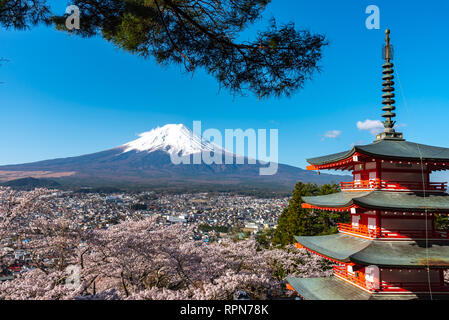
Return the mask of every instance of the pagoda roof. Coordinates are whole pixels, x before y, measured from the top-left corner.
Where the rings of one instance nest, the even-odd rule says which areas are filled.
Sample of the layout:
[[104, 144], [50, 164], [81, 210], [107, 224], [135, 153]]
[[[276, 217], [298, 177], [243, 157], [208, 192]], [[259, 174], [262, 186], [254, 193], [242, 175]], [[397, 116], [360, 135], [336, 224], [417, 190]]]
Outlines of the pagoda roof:
[[432, 240], [426, 241], [422, 240], [399, 241], [369, 240], [338, 233], [333, 235], [319, 236], [295, 237], [296, 241], [306, 248], [332, 259], [347, 263], [350, 262], [363, 265], [376, 265], [382, 267], [424, 267], [445, 268], [449, 267], [449, 241], [439, 240]]
[[295, 240], [303, 246], [322, 255], [337, 261], [348, 263], [351, 262], [350, 256], [362, 250], [371, 244], [371, 240], [355, 237], [345, 235], [345, 234], [338, 233], [336, 234], [321, 236], [295, 236]]
[[[422, 294], [416, 294], [412, 293], [408, 294], [371, 294], [360, 289], [355, 286], [344, 281], [336, 277], [332, 276], [333, 277], [313, 278], [303, 278], [287, 277], [287, 281], [296, 292], [305, 300], [410, 300], [428, 298], [428, 295]], [[443, 296], [433, 295], [431, 299], [447, 299], [447, 297]]]
[[307, 159], [308, 162], [313, 165], [323, 165], [332, 163], [346, 159], [357, 153], [359, 153], [373, 157], [393, 159], [403, 160], [444, 161], [449, 161], [449, 148], [447, 148], [432, 146], [410, 142], [403, 140], [396, 140], [382, 139], [370, 144], [355, 146], [350, 150], [319, 157]]
[[303, 200], [310, 205], [319, 208], [349, 208], [352, 206], [357, 206], [363, 208], [391, 210], [412, 211], [449, 211], [449, 194], [445, 193], [435, 194], [427, 194], [411, 192], [391, 191], [369, 191], [367, 192], [342, 192], [326, 195], [319, 196], [303, 197]]
[[293, 289], [305, 300], [369, 300], [372, 295], [342, 280], [335, 277], [319, 278], [300, 278], [288, 277], [286, 279]]

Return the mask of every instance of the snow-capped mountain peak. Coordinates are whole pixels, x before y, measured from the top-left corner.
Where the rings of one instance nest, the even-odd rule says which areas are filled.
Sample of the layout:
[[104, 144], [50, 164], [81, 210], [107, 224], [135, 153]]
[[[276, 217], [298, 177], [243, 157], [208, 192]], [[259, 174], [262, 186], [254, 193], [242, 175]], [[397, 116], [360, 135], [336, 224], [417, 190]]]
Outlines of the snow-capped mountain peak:
[[139, 138], [123, 145], [124, 153], [131, 151], [146, 152], [152, 152], [158, 150], [166, 152], [170, 154], [178, 154], [182, 156], [198, 153], [205, 151], [214, 151], [223, 150], [221, 147], [196, 135], [188, 128], [182, 124], [168, 124], [162, 127], [158, 127], [152, 130], [140, 134]]

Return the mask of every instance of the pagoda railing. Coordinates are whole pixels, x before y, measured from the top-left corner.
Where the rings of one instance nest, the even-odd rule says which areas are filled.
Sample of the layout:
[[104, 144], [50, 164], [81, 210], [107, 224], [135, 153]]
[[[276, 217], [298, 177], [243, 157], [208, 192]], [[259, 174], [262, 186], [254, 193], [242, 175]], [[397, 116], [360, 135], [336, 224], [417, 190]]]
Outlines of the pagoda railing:
[[[380, 292], [378, 291], [387, 292], [429, 292], [429, 284], [426, 282], [392, 282], [380, 281], [378, 289], [374, 289], [372, 286], [368, 287], [367, 283], [358, 277], [354, 274], [351, 274], [347, 271], [346, 266], [337, 265], [339, 266], [333, 266], [334, 275], [349, 281], [350, 282], [371, 292]], [[445, 283], [444, 284], [438, 283], [431, 283], [430, 289], [434, 292], [449, 292], [449, 285]]]
[[426, 234], [426, 230], [387, 230], [383, 228], [381, 230], [381, 237], [390, 238], [398, 238], [398, 239], [402, 238], [423, 239], [427, 238], [434, 239], [449, 239], [449, 232], [445, 231], [439, 231], [437, 230], [433, 231], [429, 230]]
[[347, 272], [346, 267], [347, 266], [342, 266], [338, 265], [340, 266], [333, 266], [333, 269], [334, 275], [338, 276], [351, 282], [367, 290], [372, 291], [376, 291], [373, 289], [368, 289], [366, 283], [366, 281], [364, 281], [354, 275], [351, 274]]
[[369, 228], [368, 226], [360, 224], [358, 227], [351, 225], [353, 224], [338, 223], [338, 228], [340, 232], [346, 233], [350, 233], [366, 237], [373, 238], [381, 238], [404, 239], [426, 239], [424, 238], [433, 239], [449, 239], [449, 232], [436, 230], [435, 231], [429, 230], [426, 234], [426, 230], [389, 230], [382, 228], [377, 227], [373, 228]]
[[340, 232], [344, 232], [356, 234], [363, 236], [366, 236], [372, 238], [376, 238], [381, 236], [380, 230], [378, 227], [372, 228], [368, 228], [368, 226], [360, 224], [359, 225], [358, 227], [352, 226], [352, 224], [338, 223], [338, 227]]
[[425, 190], [431, 192], [445, 192], [447, 189], [447, 182], [428, 182], [424, 183], [418, 182], [394, 182], [386, 181], [378, 179], [373, 179], [369, 180], [358, 180], [350, 182], [340, 182], [341, 190], [357, 190], [374, 189], [380, 190], [387, 189], [385, 190], [406, 191], [410, 191]]
[[[381, 291], [386, 292], [429, 292], [429, 284], [426, 282], [391, 282], [381, 281], [380, 286]], [[446, 284], [435, 283], [431, 283], [430, 288], [432, 292], [449, 292], [449, 286]]]

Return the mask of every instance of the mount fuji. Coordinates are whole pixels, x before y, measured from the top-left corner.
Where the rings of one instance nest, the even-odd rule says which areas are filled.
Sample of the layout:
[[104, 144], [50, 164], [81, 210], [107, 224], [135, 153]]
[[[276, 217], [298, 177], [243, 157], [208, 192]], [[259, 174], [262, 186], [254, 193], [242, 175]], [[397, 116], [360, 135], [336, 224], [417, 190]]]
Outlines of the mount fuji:
[[[131, 189], [156, 188], [183, 190], [241, 190], [246, 188], [282, 191], [291, 191], [297, 181], [311, 182], [320, 184], [341, 181], [349, 181], [351, 177], [325, 174], [318, 175], [300, 168], [282, 164], [278, 164], [278, 170], [276, 174], [269, 176], [259, 176], [259, 168], [266, 167], [260, 164], [248, 164], [248, 158], [244, 157], [244, 164], [236, 164], [235, 159], [242, 157], [194, 134], [191, 130], [181, 124], [169, 124], [140, 134], [138, 139], [117, 147], [105, 151], [74, 157], [55, 159], [23, 164], [0, 166], [0, 182], [30, 177], [37, 178], [50, 178], [67, 187], [117, 187]], [[219, 152], [223, 155], [232, 156], [234, 160], [232, 164], [214, 164], [174, 164], [171, 160], [171, 156], [193, 157], [197, 154], [206, 151], [212, 153]]]
[[169, 124], [141, 134], [139, 139], [129, 142], [122, 146], [125, 153], [132, 151], [145, 152], [150, 153], [158, 150], [160, 151], [164, 151], [169, 154], [178, 154], [182, 156], [198, 153], [205, 151], [211, 152], [220, 150], [225, 151], [221, 147], [192, 133], [192, 131], [182, 124]]

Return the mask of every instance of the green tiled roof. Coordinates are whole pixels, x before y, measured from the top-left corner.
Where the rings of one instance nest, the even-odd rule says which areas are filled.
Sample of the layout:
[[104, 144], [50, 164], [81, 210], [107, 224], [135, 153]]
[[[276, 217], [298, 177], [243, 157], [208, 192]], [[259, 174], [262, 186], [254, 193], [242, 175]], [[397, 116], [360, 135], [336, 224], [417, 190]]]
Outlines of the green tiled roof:
[[[406, 294], [370, 294], [336, 277], [320, 278], [301, 278], [287, 277], [288, 282], [303, 299], [308, 300], [402, 300], [423, 299], [430, 298], [426, 295]], [[448, 299], [444, 296], [432, 295], [432, 299]]]
[[374, 191], [369, 191], [367, 192], [340, 192], [326, 195], [302, 197], [303, 201], [312, 205], [323, 207], [346, 207], [353, 204], [356, 199], [364, 197], [368, 195]]
[[351, 156], [356, 152], [376, 157], [381, 157], [408, 160], [420, 160], [422, 156], [423, 161], [442, 160], [449, 160], [449, 148], [445, 148], [426, 145], [400, 140], [379, 140], [371, 144], [359, 146], [354, 146], [352, 150], [319, 157], [307, 159], [308, 162], [313, 165], [321, 165], [339, 161]]
[[330, 258], [344, 262], [351, 262], [363, 265], [375, 265], [383, 267], [424, 267], [428, 266], [437, 268], [442, 267], [446, 268], [449, 267], [449, 241], [440, 241], [432, 240], [427, 242], [427, 247], [425, 241], [400, 241], [368, 240], [339, 233], [334, 235], [303, 237], [295, 237], [296, 241], [307, 248]]
[[308, 300], [369, 300], [372, 295], [364, 291], [335, 277], [323, 278], [299, 278], [287, 277], [288, 282], [303, 299]]
[[346, 151], [332, 154], [308, 159], [306, 159], [306, 161], [313, 165], [321, 165], [334, 162], [337, 161], [342, 160], [350, 156], [355, 153], [354, 149]]
[[422, 240], [414, 241], [374, 241], [364, 249], [352, 255], [351, 262], [367, 265], [376, 265], [390, 267], [402, 267], [406, 266], [415, 267], [423, 266], [440, 267], [449, 267], [449, 241], [428, 241], [426, 246], [426, 241]]
[[348, 236], [344, 234], [339, 233], [331, 235], [307, 237], [308, 236], [303, 237], [295, 236], [296, 241], [307, 248], [333, 259], [343, 262], [350, 262], [350, 257], [354, 254], [370, 245], [371, 240]]
[[346, 207], [355, 204], [364, 208], [409, 211], [445, 211], [449, 210], [449, 194], [444, 193], [440, 194], [427, 194], [424, 198], [424, 194], [409, 192], [399, 192], [372, 191], [368, 192], [341, 192], [328, 195], [309, 197], [302, 197], [306, 203], [316, 206], [326, 208], [331, 208]]

